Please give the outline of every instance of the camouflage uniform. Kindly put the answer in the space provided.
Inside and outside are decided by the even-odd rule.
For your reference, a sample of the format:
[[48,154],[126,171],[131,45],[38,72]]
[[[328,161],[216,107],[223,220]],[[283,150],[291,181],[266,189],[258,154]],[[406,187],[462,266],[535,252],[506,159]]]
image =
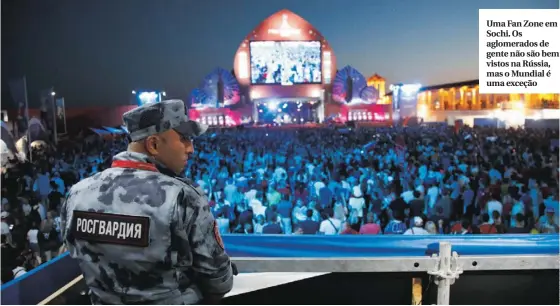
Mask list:
[[[152,171],[139,168],[113,167],[81,181],[72,187],[62,210],[62,230],[65,243],[72,257],[78,260],[86,282],[92,291],[92,302],[100,304],[194,304],[200,302],[205,296],[214,295],[220,296],[230,291],[233,284],[233,278],[230,260],[224,249],[206,198],[189,180],[179,177],[144,154],[132,152],[122,152],[114,157],[114,161],[137,162],[154,167]],[[184,136],[198,136],[206,130],[203,126],[187,119],[182,100],[173,100],[143,106],[124,114],[123,118],[133,141],[173,128]]]

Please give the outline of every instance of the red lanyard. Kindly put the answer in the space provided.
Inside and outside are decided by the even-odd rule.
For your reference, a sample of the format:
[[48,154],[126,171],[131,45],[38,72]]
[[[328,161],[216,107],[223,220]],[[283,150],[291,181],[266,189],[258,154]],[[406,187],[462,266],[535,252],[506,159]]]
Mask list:
[[159,172],[155,165],[154,165],[150,163],[133,161],[123,160],[116,160],[112,162],[112,166],[110,167],[117,168],[129,168],[143,170],[157,172]]

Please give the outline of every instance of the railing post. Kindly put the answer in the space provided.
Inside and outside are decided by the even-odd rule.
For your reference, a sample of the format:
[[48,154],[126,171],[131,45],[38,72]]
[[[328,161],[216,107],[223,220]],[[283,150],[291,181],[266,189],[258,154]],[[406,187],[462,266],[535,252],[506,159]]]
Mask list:
[[[451,251],[451,244],[448,242],[439,242],[439,272],[443,275],[451,275],[451,258],[452,260]],[[438,283],[437,300],[437,305],[449,305],[450,297],[450,293],[451,279],[447,277],[440,278]]]

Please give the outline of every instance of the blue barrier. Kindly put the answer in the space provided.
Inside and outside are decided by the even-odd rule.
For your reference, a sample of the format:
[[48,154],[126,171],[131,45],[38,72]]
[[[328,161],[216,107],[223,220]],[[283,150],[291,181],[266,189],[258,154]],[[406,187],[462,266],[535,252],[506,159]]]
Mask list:
[[[299,235],[224,235],[223,239],[228,253],[231,257],[317,257],[325,258],[334,257],[386,257],[421,256],[438,251],[438,242],[443,241],[451,242],[453,249],[461,255],[559,255],[559,235],[483,235],[461,236],[450,235],[440,236],[405,236],[401,235],[387,236],[354,235],[334,236]],[[15,305],[38,303],[80,275],[81,271],[76,261],[65,253],[18,278],[1,286],[1,303]]]
[[448,235],[407,236],[401,235],[381,235],[377,236],[359,235],[326,236],[304,235],[283,236],[279,235],[256,235],[252,236],[240,235],[224,235],[224,241],[228,254],[233,257],[322,257],[387,257],[410,256],[422,256],[437,247],[439,241],[450,241],[457,252],[463,255],[530,255],[559,254],[559,248],[558,235],[474,235],[470,236]]
[[35,305],[49,296],[81,274],[81,271],[77,262],[66,253],[62,254],[50,261],[32,270],[20,277],[7,283],[2,285],[1,290],[1,304],[6,305]]

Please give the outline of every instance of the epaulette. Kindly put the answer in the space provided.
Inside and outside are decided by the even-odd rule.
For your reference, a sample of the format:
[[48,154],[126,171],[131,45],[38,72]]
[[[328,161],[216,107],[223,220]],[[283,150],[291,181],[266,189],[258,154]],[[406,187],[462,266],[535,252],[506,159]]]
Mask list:
[[180,181],[191,188],[200,196],[202,196],[202,194],[199,189],[198,186],[195,182],[188,178],[181,177],[175,176],[174,178]]

